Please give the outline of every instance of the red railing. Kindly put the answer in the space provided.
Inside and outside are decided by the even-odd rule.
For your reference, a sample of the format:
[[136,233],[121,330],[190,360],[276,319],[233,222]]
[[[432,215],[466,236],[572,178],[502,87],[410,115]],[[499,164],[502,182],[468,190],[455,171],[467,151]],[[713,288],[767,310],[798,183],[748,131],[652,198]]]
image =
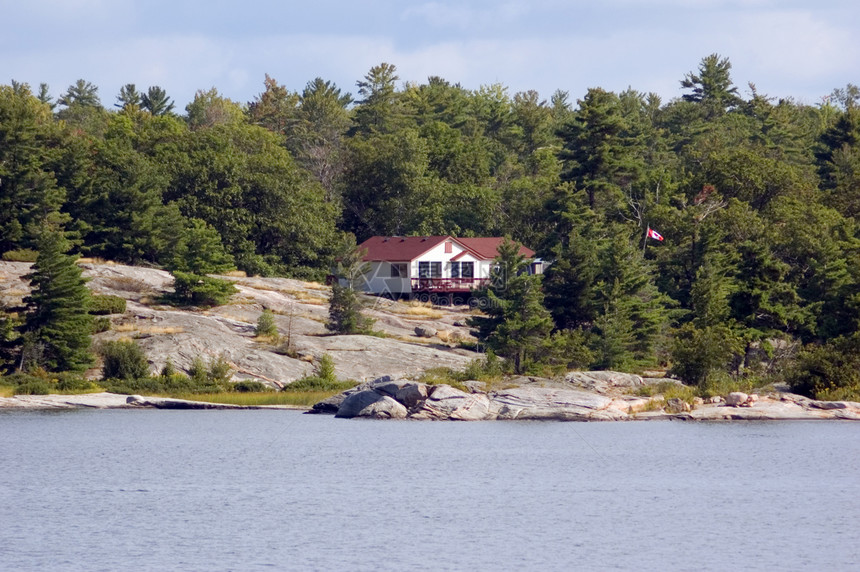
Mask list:
[[483,285],[487,282],[488,278],[411,278],[412,291],[447,292],[461,291],[464,292],[477,288]]

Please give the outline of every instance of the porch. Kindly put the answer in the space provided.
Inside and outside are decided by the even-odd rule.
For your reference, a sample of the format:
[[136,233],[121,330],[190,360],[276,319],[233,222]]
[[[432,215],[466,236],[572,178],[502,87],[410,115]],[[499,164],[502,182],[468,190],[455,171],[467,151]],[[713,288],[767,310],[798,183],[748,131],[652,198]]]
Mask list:
[[411,278],[411,288],[413,293],[423,292],[442,293],[467,293],[486,284],[489,279],[485,278],[465,278]]

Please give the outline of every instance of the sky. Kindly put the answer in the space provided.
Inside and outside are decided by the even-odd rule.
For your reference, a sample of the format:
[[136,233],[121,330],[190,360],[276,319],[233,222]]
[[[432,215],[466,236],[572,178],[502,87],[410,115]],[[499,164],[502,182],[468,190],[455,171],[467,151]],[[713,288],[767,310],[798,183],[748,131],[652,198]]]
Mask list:
[[96,85],[103,105],[112,107],[123,84],[134,83],[140,91],[158,84],[175,100],[177,111],[182,111],[198,91],[215,87],[220,94],[240,103],[252,102],[262,91],[266,73],[291,90],[299,91],[318,76],[355,95],[357,84],[373,66],[385,62],[396,65],[401,87],[405,82],[424,83],[432,75],[471,90],[500,82],[511,94],[534,89],[546,100],[557,90],[567,91],[573,103],[594,86],[618,92],[628,89],[659,94],[665,103],[686,93],[679,84],[688,72],[696,72],[702,59],[715,52],[732,63],[732,78],[742,96],[749,97],[751,81],[760,94],[815,105],[836,88],[860,84],[860,1],[851,0],[443,0],[425,2],[405,0],[243,0],[0,0],[0,83],[25,82],[34,87],[47,82],[55,99],[80,77]]

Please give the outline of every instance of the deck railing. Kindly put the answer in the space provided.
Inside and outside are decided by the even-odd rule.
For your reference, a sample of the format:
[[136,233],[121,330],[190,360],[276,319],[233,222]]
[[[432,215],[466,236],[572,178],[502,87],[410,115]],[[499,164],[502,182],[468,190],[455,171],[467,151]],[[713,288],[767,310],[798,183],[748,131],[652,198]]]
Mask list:
[[412,291],[446,292],[463,291],[468,291],[479,287],[485,284],[489,280],[486,278],[411,278]]

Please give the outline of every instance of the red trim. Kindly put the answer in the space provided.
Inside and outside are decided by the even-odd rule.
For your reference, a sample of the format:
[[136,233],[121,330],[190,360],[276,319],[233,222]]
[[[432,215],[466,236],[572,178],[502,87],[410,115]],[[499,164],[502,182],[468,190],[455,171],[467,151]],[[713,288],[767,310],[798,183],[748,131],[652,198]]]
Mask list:
[[481,286],[489,280],[488,278],[411,278],[412,292],[468,292]]

